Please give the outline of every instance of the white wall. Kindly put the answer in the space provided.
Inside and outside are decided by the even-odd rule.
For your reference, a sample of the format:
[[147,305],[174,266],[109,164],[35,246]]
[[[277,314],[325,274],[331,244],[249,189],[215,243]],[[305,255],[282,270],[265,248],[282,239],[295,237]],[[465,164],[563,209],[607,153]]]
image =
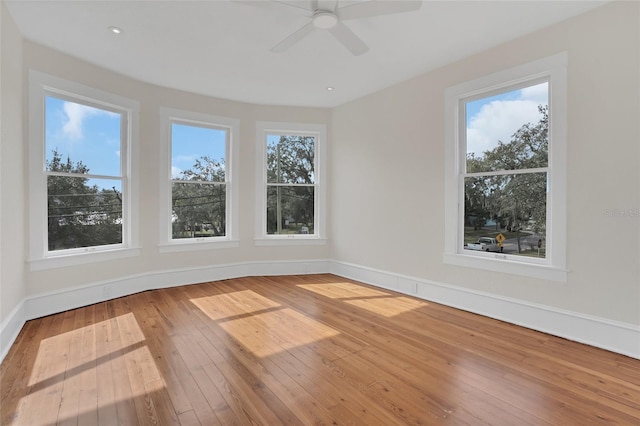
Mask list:
[[0,48],[2,53],[0,61],[0,213],[0,330],[7,328],[14,332],[0,335],[0,355],[3,354],[5,346],[15,333],[17,324],[9,324],[14,318],[13,314],[21,305],[26,293],[24,266],[25,246],[25,191],[23,129],[23,105],[22,42],[20,34],[4,4],[0,2]]
[[[275,107],[261,106],[222,100],[141,83],[33,43],[24,42],[24,65],[26,70],[35,70],[139,101],[141,106],[139,151],[140,235],[141,255],[137,257],[42,271],[27,271],[28,294],[33,295],[149,273],[200,268],[246,262],[289,260],[326,259],[328,255],[328,246],[255,247],[253,240],[254,234],[255,194],[254,169],[256,121],[276,121],[322,123],[328,123],[330,113],[328,109]],[[174,253],[158,253],[158,242],[159,181],[160,171],[159,151],[161,126],[159,107],[177,108],[195,112],[240,119],[240,177],[240,246],[236,248],[217,249]]]
[[[332,183],[330,189],[332,260],[407,276],[439,284],[628,324],[637,332],[640,328],[640,220],[639,216],[607,217],[607,209],[633,210],[640,208],[640,157],[639,106],[640,6],[637,2],[616,2],[586,14],[511,42],[334,109],[332,113],[330,168]],[[444,237],[445,138],[444,93],[447,87],[563,51],[568,51],[568,272],[567,283],[550,282],[443,264]],[[636,353],[640,356],[639,339]]]
[[[582,340],[640,357],[640,343],[623,343],[640,335],[640,219],[631,217],[606,218],[604,210],[640,208],[640,146],[639,107],[640,4],[616,3],[331,110],[261,106],[222,100],[141,83],[25,40],[21,45],[19,33],[2,5],[2,130],[0,214],[2,243],[0,295],[0,336],[3,342],[29,318],[141,289],[217,279],[226,275],[294,271],[331,271],[415,294],[440,300],[439,288],[454,306],[456,297],[469,297],[464,307],[501,318],[499,309],[529,309],[531,321],[525,325],[569,336],[589,319],[604,332]],[[569,53],[568,234],[568,282],[562,284],[446,265],[441,261],[444,247],[444,90],[449,86],[565,50]],[[25,153],[28,134],[22,128],[26,75],[32,69],[140,101],[141,107],[140,156],[140,233],[141,253],[140,257],[41,271],[25,269],[26,214]],[[160,254],[157,248],[160,123],[159,107],[177,108],[240,119],[240,246],[236,248]],[[258,247],[254,246],[254,168],[256,120],[329,123],[329,246]],[[568,332],[544,326],[560,319],[579,319]],[[608,343],[599,339],[608,333],[608,325],[623,331]],[[536,323],[536,314],[552,313]]]

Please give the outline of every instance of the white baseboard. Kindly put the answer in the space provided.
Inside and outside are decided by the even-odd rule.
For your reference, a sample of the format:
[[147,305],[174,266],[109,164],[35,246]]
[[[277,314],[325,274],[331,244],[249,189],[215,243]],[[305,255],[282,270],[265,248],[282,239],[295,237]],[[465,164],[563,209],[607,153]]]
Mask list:
[[241,277],[254,276],[283,275],[326,273],[329,269],[329,262],[325,260],[306,260],[298,261],[251,262],[217,265],[197,268],[165,270],[123,277],[117,279],[93,283],[87,286],[71,288],[49,293],[43,293],[25,298],[25,314],[27,320],[44,316],[144,291]]
[[347,263],[332,261],[330,272],[337,275],[416,297],[507,322],[628,356],[640,360],[640,326],[611,320],[524,301],[472,290],[464,288]]
[[4,359],[13,343],[24,325],[26,321],[24,311],[24,300],[18,304],[0,325],[0,363]]
[[0,326],[0,362],[4,359],[26,321],[61,312],[144,291],[212,281],[251,276],[287,275],[327,273],[330,268],[328,260],[304,260],[302,261],[264,261],[217,265],[198,268],[166,270],[122,277],[115,279],[92,283],[84,286],[43,293],[27,297],[12,311]]
[[618,322],[482,292],[338,261],[322,260],[306,260],[302,261],[254,262],[219,265],[192,269],[165,270],[130,276],[28,297],[21,302],[0,326],[0,362],[4,358],[26,321],[32,319],[148,290],[249,276],[287,275],[329,273],[482,315],[640,359],[640,326]]

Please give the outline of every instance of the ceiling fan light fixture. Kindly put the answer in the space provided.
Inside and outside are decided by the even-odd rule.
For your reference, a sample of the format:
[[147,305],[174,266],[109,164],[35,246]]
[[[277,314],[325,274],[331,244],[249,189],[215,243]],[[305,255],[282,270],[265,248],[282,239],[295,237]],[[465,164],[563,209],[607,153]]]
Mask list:
[[319,29],[330,29],[336,26],[338,22],[338,18],[334,13],[327,11],[323,11],[319,10],[314,13],[312,20],[314,26]]
[[[346,25],[342,21],[354,19],[374,17],[414,11],[420,8],[423,0],[407,0],[381,1],[373,0],[358,2],[341,7],[337,5],[343,0],[307,0],[314,10],[310,20],[304,25],[270,49],[273,52],[282,53],[317,29],[326,30],[354,56],[359,56],[370,50],[364,41]],[[290,6],[295,6],[290,2],[286,2],[282,0],[270,0],[274,3],[278,3]],[[308,13],[310,9],[303,9]]]

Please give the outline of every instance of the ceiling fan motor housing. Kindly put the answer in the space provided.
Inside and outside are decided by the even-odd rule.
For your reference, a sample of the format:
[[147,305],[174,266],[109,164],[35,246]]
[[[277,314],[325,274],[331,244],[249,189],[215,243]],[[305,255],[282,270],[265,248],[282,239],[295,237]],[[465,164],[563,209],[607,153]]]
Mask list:
[[338,18],[334,13],[329,11],[318,10],[314,12],[312,20],[314,26],[319,29],[330,29],[336,26],[338,22]]
[[[354,19],[374,17],[414,11],[420,8],[423,0],[381,1],[373,0],[357,2],[340,8],[337,4],[342,0],[310,0],[311,6],[314,10],[310,21],[274,46],[271,51],[279,53],[285,51],[316,29],[326,30],[353,55],[358,56],[366,53],[369,49],[363,40],[342,22]],[[297,8],[304,11],[306,16],[311,9],[302,8],[281,0],[270,0],[275,4],[283,5]]]

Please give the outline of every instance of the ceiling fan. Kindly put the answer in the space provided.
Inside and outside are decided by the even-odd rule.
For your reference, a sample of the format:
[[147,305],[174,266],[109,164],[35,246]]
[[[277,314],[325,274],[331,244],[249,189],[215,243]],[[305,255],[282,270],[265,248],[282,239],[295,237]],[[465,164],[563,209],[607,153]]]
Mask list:
[[[358,56],[367,52],[369,48],[354,32],[345,25],[343,21],[414,11],[420,9],[423,0],[399,0],[389,1],[371,0],[351,4],[338,8],[338,0],[310,0],[306,2],[299,1],[295,3],[273,0],[269,2],[245,2],[264,6],[270,4],[274,4],[302,10],[312,20],[271,48],[271,52],[284,52],[316,29],[327,30],[346,48],[354,55]],[[304,7],[305,3],[309,6]]]

